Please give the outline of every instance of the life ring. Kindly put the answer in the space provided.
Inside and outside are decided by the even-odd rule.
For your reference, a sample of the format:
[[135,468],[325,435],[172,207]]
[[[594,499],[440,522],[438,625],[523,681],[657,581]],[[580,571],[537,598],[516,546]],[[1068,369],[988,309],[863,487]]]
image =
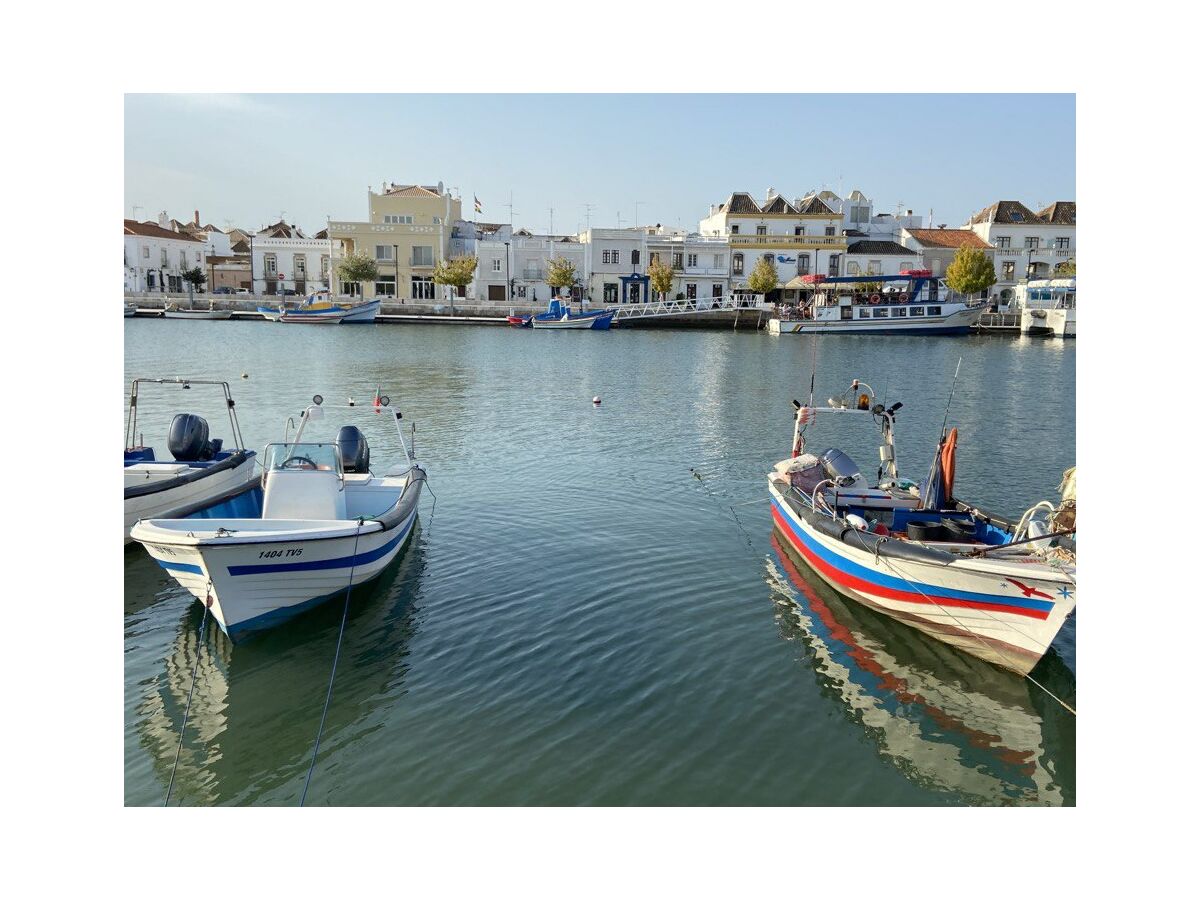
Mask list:
[[875,293],[870,296],[869,301],[871,305],[879,304],[881,299],[880,295],[877,293]]
[[910,295],[906,292],[899,292],[896,298],[898,303],[907,303],[910,299]]

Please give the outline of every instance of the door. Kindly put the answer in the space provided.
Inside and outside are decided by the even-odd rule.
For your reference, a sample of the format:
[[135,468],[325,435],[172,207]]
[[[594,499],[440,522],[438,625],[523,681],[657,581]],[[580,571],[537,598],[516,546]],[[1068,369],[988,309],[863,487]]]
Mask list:
[[641,286],[640,283],[634,282],[629,285],[629,301],[632,303],[640,303],[640,290]]
[[488,301],[503,302],[505,299],[505,289],[503,285],[488,285]]

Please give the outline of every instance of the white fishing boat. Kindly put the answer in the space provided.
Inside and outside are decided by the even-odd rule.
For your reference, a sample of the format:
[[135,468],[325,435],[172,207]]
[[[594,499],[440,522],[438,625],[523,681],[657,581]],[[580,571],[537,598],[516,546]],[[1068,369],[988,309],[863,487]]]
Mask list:
[[532,317],[531,324],[534,329],[601,330],[609,330],[616,311],[606,310],[580,314],[572,314],[568,312],[557,318],[543,318],[536,316]]
[[260,306],[256,309],[263,317],[271,321],[304,322],[342,322],[352,324],[373,322],[381,307],[381,301],[377,299],[354,303],[334,302],[329,291],[319,291],[309,295],[300,305],[288,308],[285,303],[277,307]]
[[132,535],[179,583],[209,607],[220,627],[234,640],[272,626],[320,602],[378,576],[404,547],[412,533],[425,472],[415,461],[401,431],[401,414],[391,408],[386,397],[371,405],[335,407],[393,423],[401,454],[399,462],[381,475],[372,474],[367,439],[356,426],[343,426],[333,440],[315,442],[308,437],[311,423],[323,420],[326,411],[319,394],[303,414],[294,438],[268,445],[263,455],[264,472],[261,508],[255,515],[224,518],[206,516],[184,520],[157,519],[138,522]]
[[1076,337],[1076,277],[1049,279],[1036,279],[1017,286],[1016,300],[1021,312],[1020,333],[1032,336]]
[[[130,543],[130,528],[141,518],[172,518],[185,516],[215,504],[244,502],[244,495],[258,486],[259,476],[255,467],[256,453],[244,448],[234,403],[227,382],[178,378],[140,379],[132,381],[129,403],[124,455],[124,542]],[[229,437],[235,446],[225,449],[221,438],[209,439],[209,424],[201,416],[182,412],[174,416],[168,432],[168,451],[172,457],[171,461],[157,459],[153,447],[146,446],[138,430],[139,399],[143,385],[178,385],[185,391],[200,386],[218,386],[222,389],[231,429]]]
[[164,308],[163,317],[168,318],[181,319],[223,320],[232,318],[232,310],[215,308],[214,302],[210,300],[208,308],[181,307],[177,304],[169,304]]
[[124,306],[124,318],[134,317],[137,312],[137,308],[135,304],[131,303],[126,303]]
[[[921,484],[900,477],[895,462],[894,428],[899,402],[885,409],[867,384],[855,380],[850,390],[821,409],[796,401],[793,456],[778,463],[768,477],[774,523],[788,543],[821,579],[844,595],[974,655],[1024,676],[1041,659],[1076,603],[1074,532],[1074,470],[1063,480],[1064,500],[1057,508],[1044,500],[1015,523],[952,498],[957,429],[944,430],[929,475]],[[847,455],[833,448],[816,455],[805,453],[805,431],[812,422],[826,417],[852,417],[880,426],[883,437],[877,481],[872,485]]]
[[965,335],[978,323],[984,310],[983,302],[951,297],[945,293],[929,270],[908,270],[897,275],[837,276],[806,275],[798,277],[797,286],[813,291],[808,300],[798,306],[785,308],[768,321],[768,333],[773,334],[892,334]]

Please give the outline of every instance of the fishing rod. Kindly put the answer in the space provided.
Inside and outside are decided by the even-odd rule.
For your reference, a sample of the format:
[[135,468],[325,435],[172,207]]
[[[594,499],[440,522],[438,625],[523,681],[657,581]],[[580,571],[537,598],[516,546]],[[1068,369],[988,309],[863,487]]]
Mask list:
[[956,368],[955,374],[946,407],[941,435],[941,442],[945,440],[947,432],[948,417],[961,367],[962,359],[960,354]]

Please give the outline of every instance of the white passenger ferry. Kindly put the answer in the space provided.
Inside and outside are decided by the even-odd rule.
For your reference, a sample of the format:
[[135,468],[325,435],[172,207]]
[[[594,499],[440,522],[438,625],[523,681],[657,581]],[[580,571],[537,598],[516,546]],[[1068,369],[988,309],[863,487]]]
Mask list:
[[1020,333],[1035,336],[1076,337],[1076,277],[1050,279],[1036,279],[1017,286],[1016,295],[1021,314]]
[[835,276],[806,275],[801,280],[813,286],[814,292],[809,300],[797,307],[784,309],[767,323],[770,334],[847,333],[893,334],[966,334],[978,323],[984,309],[983,302],[951,297],[929,270],[906,270],[897,275]]

